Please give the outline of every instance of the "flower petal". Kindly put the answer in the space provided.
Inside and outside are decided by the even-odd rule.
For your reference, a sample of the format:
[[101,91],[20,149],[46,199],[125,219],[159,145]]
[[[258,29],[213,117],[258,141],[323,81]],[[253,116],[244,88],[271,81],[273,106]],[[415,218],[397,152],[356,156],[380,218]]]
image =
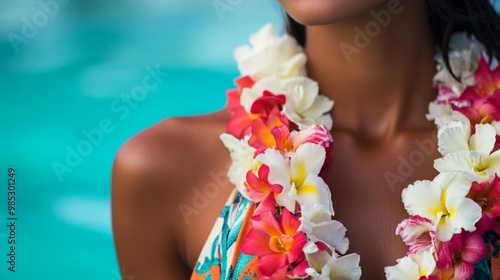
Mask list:
[[496,131],[494,127],[490,124],[478,124],[474,127],[476,128],[476,133],[471,136],[470,141],[470,146],[471,150],[478,151],[481,156],[489,156],[495,144],[496,138]]
[[318,203],[327,209],[331,213],[333,213],[333,209],[330,190],[327,184],[323,180],[322,178],[315,174],[309,173],[302,185],[292,188],[292,191],[290,193],[290,197],[298,202],[301,207],[307,204],[314,204]]
[[451,215],[446,217],[446,223],[450,232],[455,233],[455,234],[460,233],[463,229],[468,231],[472,231],[476,230],[475,224],[480,220],[482,214],[481,213],[482,209],[477,203],[472,200],[468,198],[452,197],[448,197],[446,202],[446,206]]
[[454,121],[450,123],[439,129],[438,134],[438,149],[440,153],[444,156],[452,152],[465,151],[469,151],[469,145],[468,141],[470,136],[470,128],[469,124],[465,124],[461,122]]
[[397,260],[397,265],[388,267],[385,268],[386,280],[401,280],[403,279],[408,280],[419,280],[420,278],[419,271],[419,267],[417,263],[413,261],[410,257],[404,257]]
[[321,241],[333,248],[338,252],[344,255],[348,249],[349,245],[349,240],[345,237],[346,229],[343,224],[335,220],[331,220],[331,221],[320,224],[314,227],[312,231],[307,236],[313,241]]
[[459,262],[459,263],[455,265],[454,274],[454,280],[467,280],[471,278],[473,276],[474,272],[474,265],[466,262]]
[[434,168],[441,173],[448,172],[458,172],[468,177],[469,179],[481,182],[489,178],[475,172],[474,167],[480,162],[479,154],[476,152],[460,151],[448,154],[442,158],[435,160],[434,164]]
[[284,267],[286,267],[290,264],[287,263],[286,255],[284,254],[270,254],[260,257],[259,259],[258,270],[265,276],[270,276],[272,275],[276,272]]
[[469,263],[473,264],[479,262],[486,254],[487,249],[484,241],[480,235],[476,233],[468,233],[463,243],[462,252],[462,260]]
[[342,280],[351,280],[349,279],[358,280],[361,276],[361,269],[359,265],[360,260],[360,256],[356,254],[348,254],[350,255],[343,256],[337,259],[331,259],[331,263],[329,275],[329,279]]
[[295,178],[294,174],[298,174],[303,171],[297,168],[300,168],[296,165],[298,160],[302,161],[306,169],[305,172],[310,173],[319,174],[320,171],[325,161],[326,155],[325,148],[321,145],[310,143],[305,143],[299,147],[296,151],[296,157],[292,154],[291,158],[292,164],[292,173]]
[[428,233],[433,227],[432,220],[418,216],[413,216],[408,219],[406,219],[398,225],[396,230],[396,234],[401,236],[402,240],[407,244],[415,240],[423,234]]
[[496,150],[498,151],[493,152],[490,156],[483,160],[483,164],[485,167],[486,165],[488,170],[491,175],[495,174],[496,175],[500,175],[500,150]]
[[287,185],[290,185],[290,175],[289,164],[288,162],[281,153],[282,152],[272,149],[267,149],[264,153],[257,155],[255,159],[259,162],[268,166],[270,170],[268,180],[272,184],[278,184],[284,187]]

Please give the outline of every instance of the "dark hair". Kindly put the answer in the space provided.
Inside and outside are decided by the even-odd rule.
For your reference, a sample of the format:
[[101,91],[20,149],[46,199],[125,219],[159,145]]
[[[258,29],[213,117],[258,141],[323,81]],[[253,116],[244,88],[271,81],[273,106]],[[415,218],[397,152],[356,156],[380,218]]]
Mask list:
[[[466,32],[475,36],[484,46],[489,57],[500,55],[500,17],[490,0],[428,0],[429,20],[430,26],[433,32],[435,43],[441,48],[446,65],[450,69],[448,56],[450,39],[452,34],[456,32]],[[299,44],[304,46],[306,38],[306,32],[305,27],[297,22],[287,15],[287,30],[289,34],[295,37]]]

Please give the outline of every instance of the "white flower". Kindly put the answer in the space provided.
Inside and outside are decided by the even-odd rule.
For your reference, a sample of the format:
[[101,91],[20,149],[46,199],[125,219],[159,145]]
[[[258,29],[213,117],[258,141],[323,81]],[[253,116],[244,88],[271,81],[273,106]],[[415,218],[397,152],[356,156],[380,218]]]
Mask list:
[[306,258],[310,267],[305,270],[307,274],[313,277],[314,280],[331,280],[329,279],[341,280],[360,279],[361,275],[361,269],[359,265],[360,257],[356,254],[351,254],[341,257],[337,257],[335,254],[331,255],[324,250],[319,251],[312,241],[304,246],[304,251],[306,254]]
[[257,161],[268,166],[270,168],[268,179],[271,184],[280,184],[283,188],[282,192],[275,197],[278,205],[286,207],[290,212],[295,213],[297,201],[301,207],[307,203],[313,204],[318,203],[323,206],[331,213],[333,212],[330,190],[324,181],[318,175],[325,161],[325,150],[322,146],[310,143],[305,143],[294,152],[288,153],[287,157],[278,151],[273,149],[267,149],[264,153],[260,154],[256,157]]
[[438,104],[435,102],[431,102],[429,105],[429,112],[426,116],[427,120],[432,121],[436,124],[438,128],[440,128],[449,123],[453,121],[461,121],[465,123],[469,121],[467,117],[461,113],[457,111],[452,109],[451,105],[447,104]]
[[228,171],[228,178],[231,183],[234,184],[237,189],[242,195],[246,195],[246,186],[245,188],[246,175],[249,170],[255,170],[259,167],[258,162],[254,158],[254,154],[256,149],[252,147],[248,144],[248,136],[241,140],[240,140],[229,134],[224,133],[219,136],[225,146],[230,152],[232,163]]
[[479,63],[481,53],[484,51],[484,47],[473,38],[465,33],[457,33],[451,36],[450,43],[449,61],[452,72],[462,81],[460,82],[456,81],[447,68],[441,53],[439,53],[436,57],[438,63],[437,68],[438,72],[434,77],[434,82],[446,85],[451,88],[454,93],[459,97],[467,86],[472,86],[476,84],[474,75]]
[[270,76],[259,81],[251,88],[245,88],[242,93],[241,98],[241,104],[249,114],[254,102],[263,95],[263,91],[269,91],[276,95],[281,94],[285,95],[286,101],[283,111],[287,118],[298,125],[300,130],[311,125],[325,125],[329,131],[332,127],[332,119],[328,112],[332,109],[334,102],[326,97],[318,94],[318,85],[315,81],[305,77],[298,77],[283,79],[276,76]]
[[481,218],[481,207],[471,199],[466,197],[471,187],[471,182],[465,177],[456,173],[442,173],[435,177],[433,181],[418,181],[404,189],[402,193],[402,197],[405,208],[411,216],[417,215],[428,219],[432,221],[434,225],[437,225],[436,232],[437,239],[444,242],[449,241],[454,234],[462,233],[462,229],[469,231],[474,231],[476,222]]
[[434,167],[440,172],[458,172],[463,174],[471,180],[481,183],[487,181],[496,174],[500,173],[500,149],[492,153],[496,140],[496,129],[490,124],[477,124],[475,127],[476,133],[470,136],[470,129],[467,124],[459,122],[452,122],[440,130],[438,135],[439,139],[439,150],[445,157],[435,160]]
[[422,277],[427,277],[431,275],[434,271],[436,266],[436,262],[433,256],[432,251],[426,251],[421,254],[416,254],[411,256],[407,256],[397,260],[397,265],[385,268],[386,278],[388,280],[418,280]]
[[250,42],[251,46],[246,45],[238,47],[235,51],[234,56],[237,61],[239,70],[243,76],[248,75],[257,80],[267,76],[274,75],[283,77],[306,76],[306,71],[305,69],[306,57],[301,47],[294,38],[287,34],[277,37],[275,34],[275,27],[271,24],[267,24],[256,33],[250,37]]
[[301,213],[302,231],[304,231],[311,242],[321,241],[333,249],[342,254],[345,254],[349,246],[349,240],[345,237],[346,229],[342,223],[331,219],[332,213],[323,206],[319,204],[305,204],[301,209]]

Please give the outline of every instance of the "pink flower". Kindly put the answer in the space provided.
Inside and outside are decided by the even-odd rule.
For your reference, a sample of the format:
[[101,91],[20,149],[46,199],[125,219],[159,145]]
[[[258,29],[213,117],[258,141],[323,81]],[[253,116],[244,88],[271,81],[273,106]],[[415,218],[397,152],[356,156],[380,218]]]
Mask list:
[[491,70],[483,55],[481,57],[478,68],[476,71],[475,76],[476,81],[479,91],[486,94],[492,94],[500,89],[500,65],[495,70]]
[[290,134],[290,142],[293,147],[293,150],[295,150],[303,144],[306,143],[310,143],[317,144],[322,146],[326,149],[328,154],[329,147],[331,150],[331,145],[333,141],[332,137],[328,129],[325,125],[311,125],[302,130],[298,131],[292,131]]
[[455,99],[451,97],[453,95],[447,93],[446,89],[443,89],[443,93],[440,92],[441,99],[445,100],[450,97],[447,104],[452,104],[453,109],[460,112],[469,118],[472,126],[481,123],[490,123],[491,121],[500,119],[500,67],[498,67],[492,71],[482,55],[478,67],[475,74],[476,85],[468,87],[459,98]]
[[396,230],[396,234],[401,236],[402,239],[409,248],[408,255],[418,254],[423,251],[428,250],[432,247],[435,247],[436,241],[436,233],[432,221],[426,218],[416,215],[405,220],[399,224]]
[[475,182],[472,186],[470,191],[468,197],[472,199],[481,206],[482,210],[482,216],[481,220],[477,224],[477,232],[481,235],[490,230],[492,230],[500,235],[500,224],[497,218],[500,218],[500,178],[496,175],[492,182],[485,182],[481,184]]
[[477,88],[469,87],[463,94],[460,98],[461,101],[468,101],[469,106],[459,107],[455,105],[452,105],[453,109],[467,116],[471,123],[472,128],[476,124],[483,123],[481,124],[489,123],[494,120],[500,120],[500,90],[495,92],[490,95],[482,94],[475,91]]
[[269,173],[269,166],[262,164],[258,171],[258,176],[255,175],[252,170],[247,172],[245,185],[247,188],[246,193],[251,200],[255,203],[259,203],[269,196],[272,192],[276,194],[281,192],[283,188],[279,185],[269,183],[268,179]]
[[286,209],[282,208],[282,212],[277,221],[273,213],[275,211],[269,211],[268,207],[271,207],[274,198],[270,195],[257,209],[256,214],[250,220],[251,228],[241,245],[241,251],[248,255],[257,256],[259,261],[258,266],[259,271],[265,276],[270,277],[277,272],[286,270],[288,276],[292,273],[301,277],[306,277],[305,269],[307,265],[302,262],[306,262],[303,248],[306,243],[306,237],[304,232],[298,231],[300,224],[300,220]]
[[468,196],[475,201],[481,206],[483,213],[492,218],[500,217],[500,178],[496,175],[492,182],[486,182],[481,184],[474,182],[468,195]]
[[486,246],[480,234],[473,232],[473,233],[464,231],[460,234],[454,235],[450,241],[441,243],[439,246],[437,251],[438,259],[437,267],[444,270],[453,266],[455,280],[463,280],[470,279],[474,273],[474,264],[480,261],[486,254]]

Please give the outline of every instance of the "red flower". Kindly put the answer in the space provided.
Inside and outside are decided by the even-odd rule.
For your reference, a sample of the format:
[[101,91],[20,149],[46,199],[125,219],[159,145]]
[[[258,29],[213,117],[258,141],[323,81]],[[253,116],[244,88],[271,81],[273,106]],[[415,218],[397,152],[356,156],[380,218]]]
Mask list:
[[[289,141],[289,136],[290,132],[288,119],[282,114],[278,106],[275,104],[269,112],[267,117],[261,117],[253,120],[251,128],[252,135],[249,140],[249,145],[257,149],[256,154],[259,154],[270,148],[276,149],[282,151],[286,151],[292,149],[291,144]],[[257,105],[263,109],[270,104]]]
[[226,132],[238,138],[244,138],[242,137],[251,133],[251,125],[253,120],[262,117],[267,118],[274,107],[285,104],[287,98],[283,95],[275,95],[268,91],[264,91],[262,96],[253,103],[249,114],[241,104],[241,94],[245,88],[251,88],[255,82],[250,77],[246,76],[235,80],[239,88],[227,91],[228,102],[227,107],[230,113],[229,123]]
[[255,203],[259,203],[269,196],[272,193],[277,194],[282,191],[282,186],[275,184],[270,184],[268,180],[269,170],[269,166],[262,164],[258,171],[258,176],[255,175],[252,170],[247,172],[245,186],[247,187],[246,192],[249,198]]
[[305,278],[306,275],[305,270],[306,266],[302,262],[306,262],[303,248],[307,240],[304,232],[298,230],[301,223],[297,217],[283,207],[282,212],[277,221],[274,215],[274,211],[267,209],[271,205],[275,205],[274,198],[271,194],[257,209],[256,214],[250,220],[251,228],[241,245],[241,251],[248,255],[258,256],[259,262],[258,267],[262,275],[269,277],[279,271],[287,271],[287,274],[293,273]]
[[238,78],[235,82],[238,88],[227,91],[227,95],[228,101],[227,107],[230,113],[230,117],[227,129],[227,133],[231,134],[236,137],[239,138],[249,133],[248,129],[252,121],[252,119],[249,115],[241,105],[240,102],[241,94],[244,88],[251,88],[255,82],[248,76]]

